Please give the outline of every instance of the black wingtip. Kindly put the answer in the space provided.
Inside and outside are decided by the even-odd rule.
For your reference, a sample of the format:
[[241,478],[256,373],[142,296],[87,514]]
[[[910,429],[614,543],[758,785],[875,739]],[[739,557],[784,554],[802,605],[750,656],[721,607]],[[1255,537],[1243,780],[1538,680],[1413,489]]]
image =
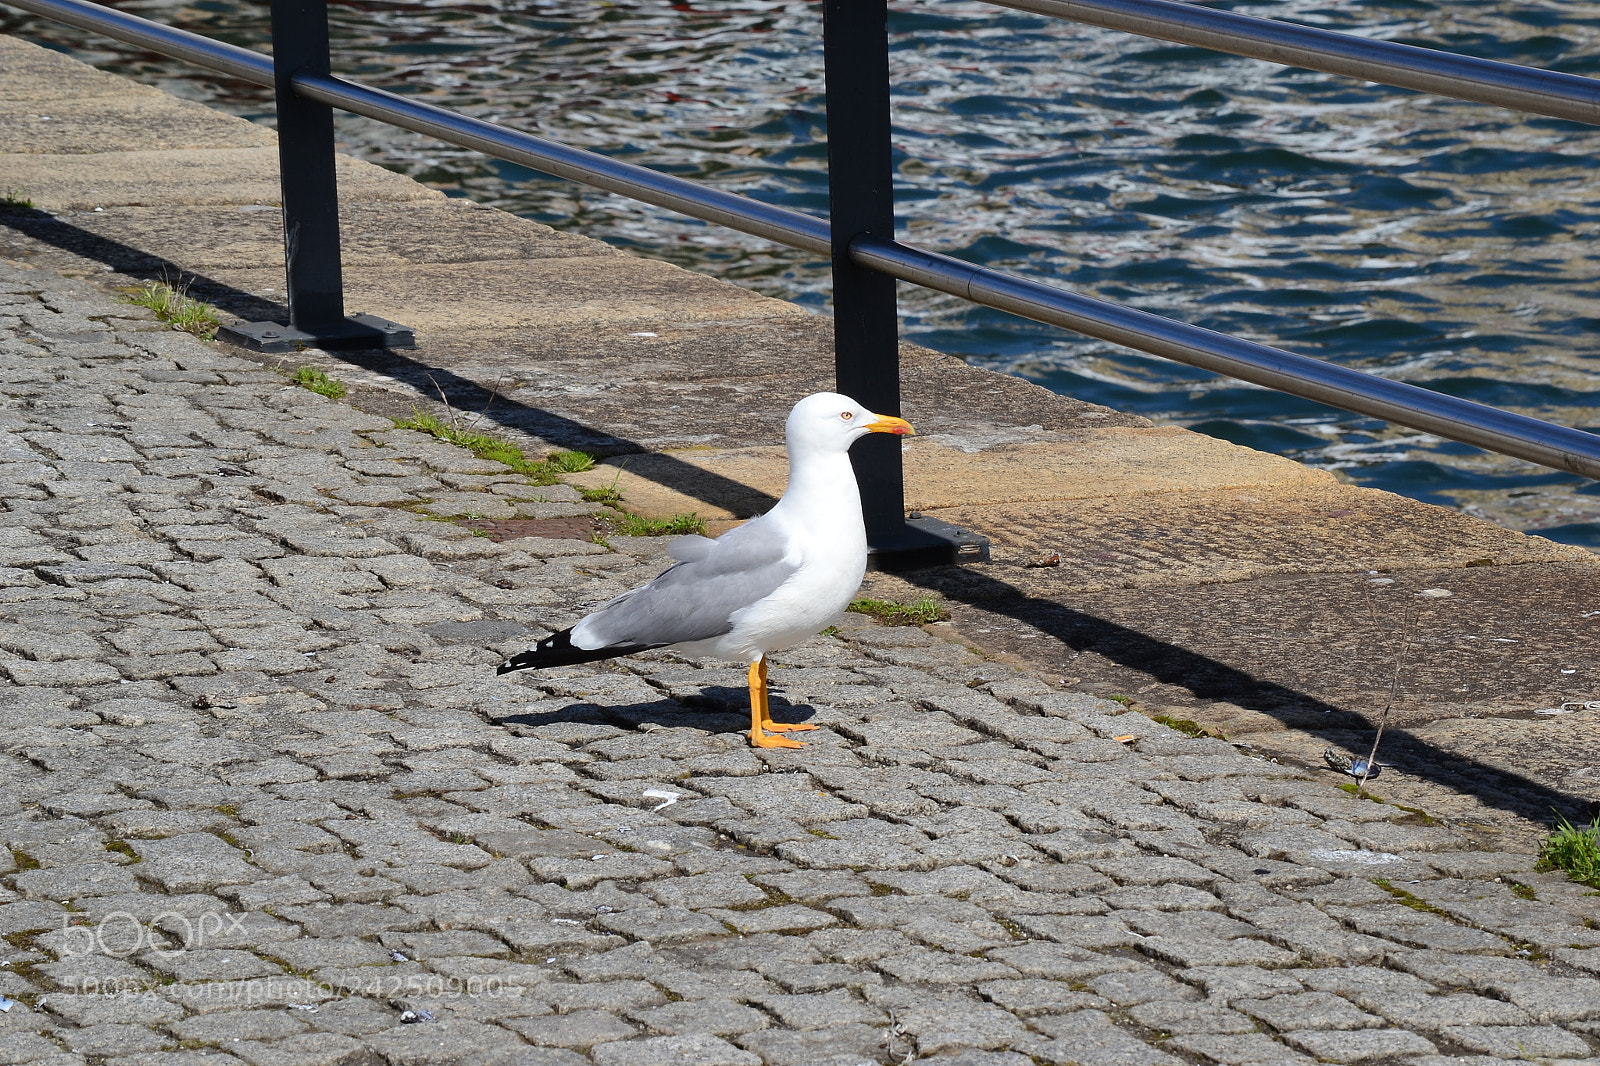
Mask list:
[[496,671],[497,675],[503,674],[519,670],[533,668],[539,665],[537,658],[537,649],[531,649],[509,659],[497,667]]
[[564,665],[571,661],[570,656],[583,653],[571,644],[570,628],[541,639],[531,648],[507,660],[497,668],[496,675],[527,669]]
[[538,641],[534,647],[509,659],[496,668],[497,675],[527,669],[549,668],[587,663],[618,657],[646,649],[646,646],[629,645],[591,650],[584,650],[573,645],[570,638],[572,630],[569,628]]

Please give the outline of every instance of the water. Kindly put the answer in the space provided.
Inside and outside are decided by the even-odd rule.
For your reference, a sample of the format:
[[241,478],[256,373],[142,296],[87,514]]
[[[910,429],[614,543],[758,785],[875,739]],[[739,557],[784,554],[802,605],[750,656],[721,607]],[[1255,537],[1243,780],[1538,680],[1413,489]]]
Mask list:
[[[897,0],[891,16],[898,206],[906,237],[927,247],[1216,329],[1569,425],[1600,431],[1594,183],[1600,132],[1587,126],[1413,94],[954,0]],[[769,0],[488,3],[338,4],[332,11],[336,71],[445,106],[822,216],[827,212],[819,4]],[[1069,394],[1292,457],[1343,476],[1571,543],[1600,547],[1600,485],[1246,385],[902,285],[903,330],[910,339]],[[812,306],[827,306],[825,262],[347,115],[337,127],[343,149],[442,189]],[[1382,0],[1358,5],[1291,0],[1237,10],[1590,76],[1600,70],[1600,5],[1572,2]],[[6,9],[0,27],[61,47],[97,65],[270,124],[266,92]],[[119,7],[251,48],[268,50],[265,4],[153,1]]]

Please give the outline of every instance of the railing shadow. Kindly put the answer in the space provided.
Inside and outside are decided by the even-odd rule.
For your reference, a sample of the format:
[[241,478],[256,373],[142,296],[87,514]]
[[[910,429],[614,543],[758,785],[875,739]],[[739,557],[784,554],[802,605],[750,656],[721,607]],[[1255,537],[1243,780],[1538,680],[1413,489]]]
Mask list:
[[[1053,638],[1072,651],[1091,651],[1123,667],[1146,673],[1153,681],[1185,688],[1201,699],[1221,699],[1274,718],[1305,732],[1319,732],[1291,722],[1283,708],[1294,705],[1296,719],[1310,713],[1329,715],[1328,730],[1359,730],[1369,744],[1373,726],[1357,714],[1296,689],[1254,675],[1203,654],[1051,600],[1031,596],[975,567],[961,568],[958,580],[949,580],[949,571],[927,570],[901,574],[905,579],[979,610],[1011,618]],[[1475,797],[1487,806],[1546,823],[1553,809],[1570,818],[1587,816],[1591,802],[1527,777],[1442,748],[1401,728],[1387,728],[1378,760],[1429,781]]]
[[[484,418],[503,428],[528,433],[561,447],[617,455],[640,454],[650,450],[636,442],[615,436],[559,414],[510,399],[444,367],[434,366],[401,351],[373,349],[327,353],[331,356],[405,386],[414,392],[418,401],[431,404],[442,395],[451,406],[465,411],[484,412]],[[185,268],[169,260],[77,226],[40,210],[0,210],[0,225],[67,252],[101,263],[131,278],[187,284],[189,293],[247,321],[288,321],[287,307]],[[633,473],[713,506],[750,511],[740,517],[752,517],[776,504],[776,498],[744,483],[674,459],[670,454],[652,452],[653,462]]]

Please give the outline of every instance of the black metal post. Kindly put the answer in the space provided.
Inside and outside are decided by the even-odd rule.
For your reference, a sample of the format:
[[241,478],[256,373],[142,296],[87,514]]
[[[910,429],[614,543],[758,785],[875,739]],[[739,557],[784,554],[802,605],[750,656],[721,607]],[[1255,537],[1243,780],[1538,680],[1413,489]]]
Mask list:
[[296,96],[290,79],[300,72],[327,75],[331,72],[326,0],[271,0],[276,102],[290,324],[308,333],[341,321],[344,315],[332,107]]
[[[849,242],[863,233],[892,241],[894,221],[886,0],[824,0],[824,37],[837,390],[879,413],[900,415],[896,283],[893,278],[854,266],[848,255]],[[852,460],[860,487],[869,544],[880,549],[900,539],[904,523],[904,488],[899,437],[870,435],[852,449]]]
[[297,95],[292,80],[299,75],[329,76],[331,69],[326,0],[271,0],[274,76],[289,315],[288,327],[272,322],[239,323],[218,332],[224,340],[262,351],[289,351],[303,346],[329,349],[415,347],[411,330],[370,314],[346,318],[344,307],[332,106]]
[[[825,0],[823,9],[834,322],[837,390],[879,413],[900,415],[898,324],[895,279],[853,264],[848,249],[858,237],[894,240],[894,215],[888,35],[886,0]],[[907,523],[900,438],[873,434],[856,443],[850,455],[861,492],[867,536],[874,566],[891,570],[937,564],[980,554],[970,546],[983,539],[927,518]]]

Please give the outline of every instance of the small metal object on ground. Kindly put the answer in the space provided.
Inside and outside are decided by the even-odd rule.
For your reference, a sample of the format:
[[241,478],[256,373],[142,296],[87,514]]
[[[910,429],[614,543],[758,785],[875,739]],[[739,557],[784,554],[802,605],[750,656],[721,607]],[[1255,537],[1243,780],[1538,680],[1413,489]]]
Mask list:
[[1379,776],[1382,764],[1371,763],[1370,773],[1368,769],[1368,760],[1364,758],[1354,757],[1330,748],[1325,750],[1323,754],[1324,761],[1330,768],[1339,773],[1359,778],[1364,776],[1369,779]]

